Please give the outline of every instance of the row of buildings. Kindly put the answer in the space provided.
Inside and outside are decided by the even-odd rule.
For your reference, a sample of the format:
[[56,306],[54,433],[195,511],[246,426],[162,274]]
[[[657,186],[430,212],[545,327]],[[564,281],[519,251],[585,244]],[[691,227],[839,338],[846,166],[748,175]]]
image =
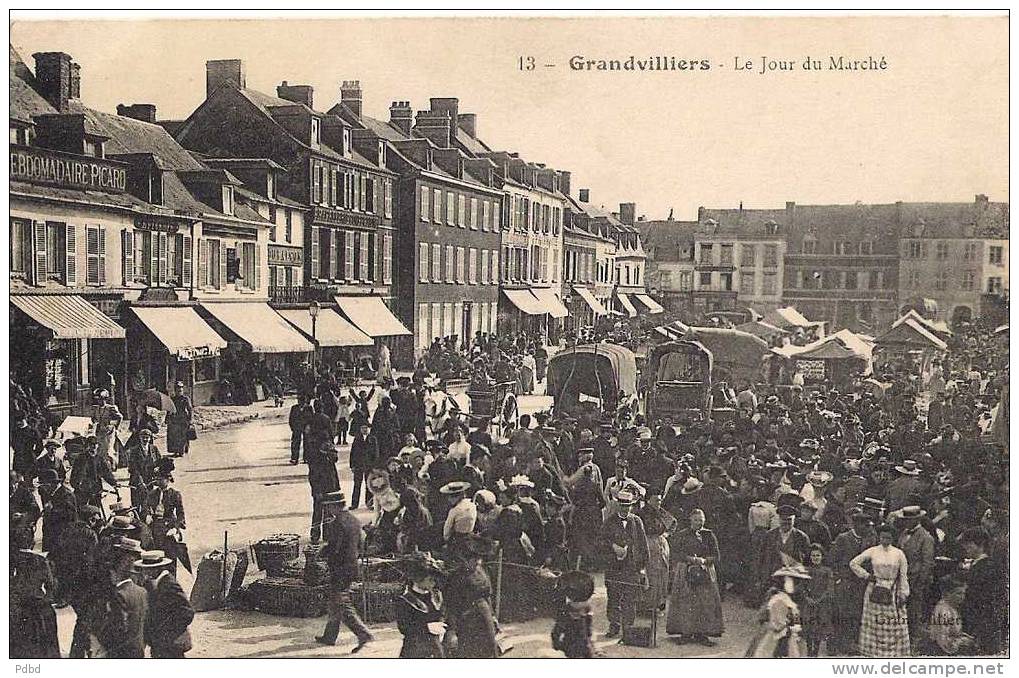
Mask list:
[[95,386],[113,385],[121,402],[146,389],[166,390],[180,379],[199,404],[213,400],[227,385],[248,382],[258,371],[289,368],[310,358],[389,347],[396,365],[407,367],[437,339],[519,331],[550,339],[612,313],[629,318],[663,311],[646,290],[646,258],[632,202],[613,214],[594,206],[584,188],[572,195],[570,174],[489,146],[478,136],[476,115],[460,111],[456,98],[432,98],[427,109],[415,111],[408,101],[393,101],[387,120],[372,118],[362,110],[363,91],[358,80],[342,81],[338,100],[317,108],[311,86],[281,82],[273,95],[248,87],[241,60],[208,61],[205,100],[184,120],[160,120],[154,104],[119,104],[116,114],[94,110],[81,103],[82,70],[67,53],[35,53],[33,70],[10,48],[10,145],[11,341],[26,357],[12,362],[13,376],[55,410],[83,411]]
[[914,203],[831,205],[799,205],[790,201],[781,209],[699,209],[697,221],[641,220],[637,222],[648,255],[648,285],[668,309],[685,318],[715,313],[749,315],[749,309],[760,313],[791,304],[811,320],[826,321],[830,327],[870,332],[889,326],[907,307],[915,308],[928,317],[951,324],[982,318],[1007,322],[1009,248],[1008,244],[1009,206],[978,194],[972,203]]

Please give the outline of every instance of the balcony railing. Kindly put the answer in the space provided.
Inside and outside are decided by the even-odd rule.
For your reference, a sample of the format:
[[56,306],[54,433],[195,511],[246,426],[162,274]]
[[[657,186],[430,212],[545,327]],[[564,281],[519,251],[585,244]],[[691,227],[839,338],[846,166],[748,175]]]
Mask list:
[[269,286],[269,293],[270,301],[280,303],[300,303],[306,300],[305,288],[297,286]]

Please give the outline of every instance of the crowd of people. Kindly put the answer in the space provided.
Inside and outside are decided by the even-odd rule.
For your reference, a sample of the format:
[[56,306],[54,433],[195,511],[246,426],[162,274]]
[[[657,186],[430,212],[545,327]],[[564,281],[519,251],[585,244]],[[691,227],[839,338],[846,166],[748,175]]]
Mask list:
[[[435,344],[413,374],[364,388],[348,387],[324,364],[303,386],[289,416],[292,464],[306,463],[312,502],[310,542],[320,544],[330,569],[329,621],[318,642],[335,644],[343,624],[356,636],[355,653],[373,639],[352,602],[351,589],[364,554],[397,558],[408,582],[395,607],[405,657],[499,657],[498,622],[553,616],[551,646],[571,657],[592,657],[594,629],[636,645],[642,620],[664,614],[666,633],[678,641],[713,646],[726,632],[723,598],[758,609],[760,625],[746,656],[876,656],[998,654],[1008,648],[1008,456],[980,422],[1008,379],[1007,350],[977,349],[963,331],[935,369],[920,378],[889,372],[892,387],[883,391],[788,388],[781,395],[767,384],[742,383],[728,418],[646,421],[636,408],[583,417],[556,408],[508,421],[462,413],[431,370],[451,347]],[[53,456],[51,442],[20,456],[16,442],[29,417],[25,407],[12,414],[12,613],[21,656],[54,656],[53,604],[69,603],[79,615],[71,656],[139,656],[147,642],[153,656],[181,655],[188,620],[172,580],[176,531],[184,528],[183,499],[172,487],[173,461],[155,451],[149,426],[139,423],[129,450],[131,505],[116,504],[108,521],[101,512],[104,483],[118,493],[100,438],[91,436],[68,472]],[[468,352],[473,382],[493,383],[514,356],[535,357],[526,337],[477,336]],[[607,600],[604,625],[592,616],[595,573],[602,573]],[[353,483],[349,492],[340,486],[338,464],[348,444]],[[131,567],[159,574],[145,590],[129,583]],[[367,526],[351,512],[363,502],[372,510]],[[31,550],[40,517],[44,557]],[[96,421],[114,417],[100,396]],[[173,608],[148,625],[146,609]]]

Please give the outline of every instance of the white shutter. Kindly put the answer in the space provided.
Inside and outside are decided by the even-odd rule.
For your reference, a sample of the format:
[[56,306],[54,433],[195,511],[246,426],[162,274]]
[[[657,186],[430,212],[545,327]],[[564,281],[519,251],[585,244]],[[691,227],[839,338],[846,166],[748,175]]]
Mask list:
[[180,251],[179,255],[182,261],[181,268],[181,274],[180,285],[184,287],[191,287],[192,283],[192,245],[193,237],[185,234],[182,238]]
[[134,280],[134,232],[129,230],[122,231],[122,266],[123,284],[126,285]]
[[168,277],[168,233],[158,233],[158,281],[160,285],[166,284]]
[[220,240],[219,243],[219,277],[217,281],[217,289],[225,289],[227,278],[227,249],[225,241]]
[[428,282],[429,274],[429,244],[423,242],[419,244],[419,255],[418,259],[419,273],[419,282]]
[[209,241],[203,237],[198,244],[199,253],[197,285],[200,289],[209,286]]
[[[392,253],[393,237],[390,235],[385,235],[383,241],[383,284],[388,284],[392,283]],[[427,266],[424,273],[427,277]]]
[[354,231],[345,231],[345,277],[348,281],[353,280],[355,276],[354,265]]
[[316,278],[321,277],[320,272],[320,251],[319,236],[320,227],[316,226],[310,226],[311,253],[311,259],[310,274],[312,278]]
[[47,274],[47,253],[46,249],[47,239],[46,225],[45,221],[33,221],[33,228],[34,255],[33,260],[33,280],[34,284],[39,285],[45,281]]
[[443,248],[438,244],[432,244],[431,281],[434,282],[442,282],[441,253]]
[[86,226],[86,256],[87,260],[86,277],[88,284],[98,284],[100,279],[99,266],[99,229],[93,226]]
[[77,281],[76,270],[76,226],[73,224],[66,224],[65,229],[66,257],[65,262],[65,285],[71,286],[75,286]]
[[368,259],[369,255],[368,238],[368,233],[360,233],[359,246],[360,251],[359,272],[359,280],[364,281],[368,281]]

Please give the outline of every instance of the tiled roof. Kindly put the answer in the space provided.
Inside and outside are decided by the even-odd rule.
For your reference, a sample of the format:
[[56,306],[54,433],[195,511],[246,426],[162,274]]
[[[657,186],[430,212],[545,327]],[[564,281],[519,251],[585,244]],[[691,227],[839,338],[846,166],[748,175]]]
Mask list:
[[391,141],[399,141],[409,139],[402,132],[386,122],[366,116],[361,116],[361,120],[367,129],[371,131],[381,138]]
[[468,133],[461,129],[457,129],[456,136],[457,141],[470,153],[475,155],[485,153],[491,152],[490,148],[480,140],[474,137],[471,137]]
[[33,87],[34,78],[30,70],[14,48],[10,45],[9,52],[10,61],[9,68],[9,118],[25,122],[31,122],[34,115],[58,113]]
[[95,205],[132,209],[155,214],[162,213],[169,213],[179,208],[173,201],[167,202],[163,206],[151,205],[128,193],[112,193],[64,188],[14,181],[10,181],[9,188],[12,193],[64,200],[83,202]]

